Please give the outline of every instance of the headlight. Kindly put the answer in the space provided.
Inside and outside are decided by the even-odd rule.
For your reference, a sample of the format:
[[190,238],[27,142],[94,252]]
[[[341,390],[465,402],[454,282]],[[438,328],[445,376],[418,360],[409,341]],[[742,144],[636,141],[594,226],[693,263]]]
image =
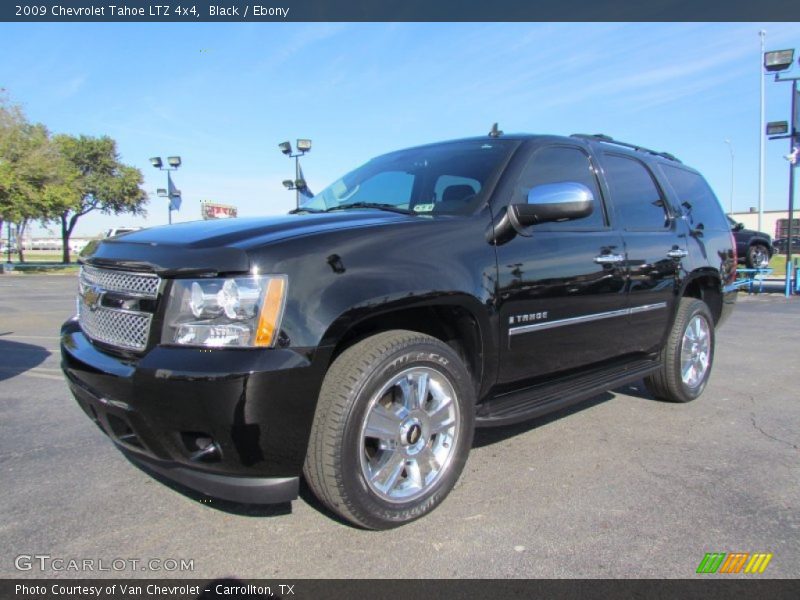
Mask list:
[[170,293],[162,336],[162,343],[209,347],[272,347],[277,338],[286,295],[287,277],[281,275],[205,279],[175,280]]

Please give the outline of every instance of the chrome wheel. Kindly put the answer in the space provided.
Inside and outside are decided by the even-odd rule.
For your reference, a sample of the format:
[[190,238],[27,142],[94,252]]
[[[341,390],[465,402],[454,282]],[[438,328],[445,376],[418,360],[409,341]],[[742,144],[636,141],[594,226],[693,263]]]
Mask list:
[[442,477],[450,465],[458,440],[459,407],[454,387],[441,372],[429,367],[414,367],[397,374],[371,398],[361,428],[360,462],[363,475],[370,489],[384,500],[395,503],[412,501],[426,494]]
[[681,347],[681,375],[683,383],[691,389],[697,388],[704,380],[710,364],[711,338],[709,323],[702,315],[695,315],[688,324],[684,332]]
[[750,253],[751,262],[754,268],[764,268],[768,266],[769,262],[769,254],[766,248],[760,245],[756,245],[751,248]]

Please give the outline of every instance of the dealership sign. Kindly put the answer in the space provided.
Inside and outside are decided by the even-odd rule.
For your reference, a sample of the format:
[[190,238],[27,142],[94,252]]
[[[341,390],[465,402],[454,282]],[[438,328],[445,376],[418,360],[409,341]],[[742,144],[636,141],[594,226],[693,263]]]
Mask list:
[[232,218],[237,217],[238,212],[236,206],[207,202],[201,202],[201,211],[203,220],[217,219]]

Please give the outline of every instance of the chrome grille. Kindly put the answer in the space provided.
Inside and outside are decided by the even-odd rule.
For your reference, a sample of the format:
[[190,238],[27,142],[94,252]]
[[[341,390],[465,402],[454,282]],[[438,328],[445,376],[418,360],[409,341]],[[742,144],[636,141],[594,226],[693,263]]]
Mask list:
[[100,308],[93,310],[79,301],[79,323],[85,334],[94,340],[125,349],[140,351],[146,348],[152,319],[152,315],[147,313],[127,312],[112,309]]
[[84,265],[81,269],[81,283],[100,287],[104,290],[130,294],[135,296],[156,298],[161,280],[157,275],[146,273],[138,273],[105,269]]
[[146,348],[149,337],[153,313],[104,305],[105,293],[112,292],[116,300],[129,298],[135,307],[141,302],[149,302],[148,311],[154,303],[146,299],[157,298],[161,280],[154,274],[112,270],[84,265],[79,276],[80,296],[78,300],[78,321],[85,334],[91,339],[125,350],[141,351]]

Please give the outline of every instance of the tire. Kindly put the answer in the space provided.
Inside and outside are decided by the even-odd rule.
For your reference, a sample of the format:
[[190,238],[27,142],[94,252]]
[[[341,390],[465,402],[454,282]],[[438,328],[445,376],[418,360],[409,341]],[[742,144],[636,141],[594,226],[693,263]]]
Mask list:
[[[458,355],[440,340],[417,332],[396,330],[377,334],[355,344],[337,357],[327,372],[321,389],[304,466],[305,479],[316,496],[331,510],[349,522],[367,529],[390,529],[422,517],[441,503],[454,486],[465,464],[473,439],[475,394],[471,378]],[[416,401],[418,390],[425,390],[423,402]]]
[[661,367],[657,372],[645,378],[645,385],[652,395],[658,399],[673,402],[688,402],[700,396],[705,388],[713,366],[715,335],[713,318],[708,307],[703,301],[692,298],[682,298],[669,336],[660,356]]
[[764,244],[753,244],[748,249],[746,257],[746,264],[748,268],[764,268],[769,265],[770,257],[769,249]]

